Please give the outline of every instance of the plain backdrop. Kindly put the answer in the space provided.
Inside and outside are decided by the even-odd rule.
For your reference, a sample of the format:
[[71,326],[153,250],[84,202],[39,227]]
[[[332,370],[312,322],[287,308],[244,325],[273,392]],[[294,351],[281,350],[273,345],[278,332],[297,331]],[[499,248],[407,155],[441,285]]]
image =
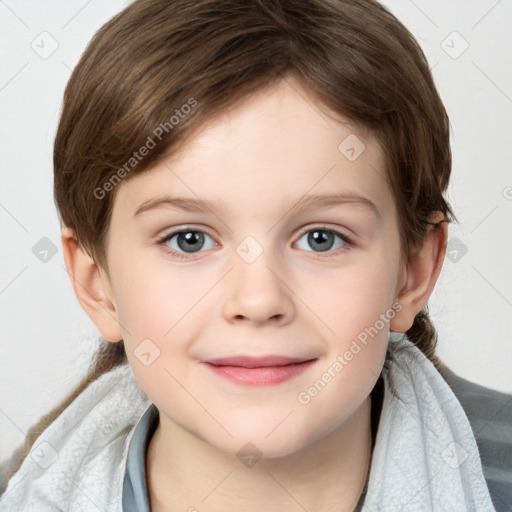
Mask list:
[[[64,264],[60,242],[60,228],[53,200],[52,149],[65,84],[82,51],[97,29],[128,3],[120,0],[27,1],[0,0],[0,106],[0,180],[0,315],[1,337],[0,379],[0,462],[22,443],[28,429],[72,390],[84,375],[97,345],[98,332],[76,301]],[[460,222],[450,227],[447,259],[429,306],[439,333],[438,353],[451,369],[468,380],[508,393],[512,391],[512,342],[510,322],[512,318],[512,99],[512,2],[505,0],[387,0],[383,2],[408,27],[424,49],[451,120],[453,161],[453,175],[448,198]]]

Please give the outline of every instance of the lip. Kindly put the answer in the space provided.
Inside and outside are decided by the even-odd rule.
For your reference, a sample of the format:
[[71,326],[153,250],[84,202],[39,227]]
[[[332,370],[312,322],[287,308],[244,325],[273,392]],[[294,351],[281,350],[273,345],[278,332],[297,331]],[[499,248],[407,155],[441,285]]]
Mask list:
[[269,355],[261,357],[243,356],[236,356],[232,357],[215,359],[202,362],[208,367],[217,375],[238,384],[252,386],[260,386],[275,385],[291,379],[301,374],[314,363],[316,359]]

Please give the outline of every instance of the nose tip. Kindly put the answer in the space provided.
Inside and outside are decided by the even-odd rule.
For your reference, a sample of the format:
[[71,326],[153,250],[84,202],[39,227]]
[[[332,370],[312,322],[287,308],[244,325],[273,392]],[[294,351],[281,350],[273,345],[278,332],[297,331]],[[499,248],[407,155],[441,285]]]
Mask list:
[[228,321],[237,323],[248,321],[259,325],[270,322],[283,324],[290,320],[293,315],[294,308],[288,289],[272,270],[266,264],[262,257],[250,264],[239,260],[236,270],[228,281],[226,298],[223,307],[224,316]]

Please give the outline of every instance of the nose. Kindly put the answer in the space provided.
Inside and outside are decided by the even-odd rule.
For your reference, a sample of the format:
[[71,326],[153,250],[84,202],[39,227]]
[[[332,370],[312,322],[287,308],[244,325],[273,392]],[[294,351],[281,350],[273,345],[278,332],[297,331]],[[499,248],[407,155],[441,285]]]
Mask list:
[[267,323],[271,323],[279,325],[285,325],[291,321],[295,313],[295,307],[292,298],[293,294],[286,281],[280,274],[270,260],[270,258],[264,257],[265,253],[254,262],[248,263],[240,258],[235,263],[235,268],[229,277],[227,284],[227,291],[223,306],[223,314],[226,320],[231,323],[245,322],[260,325]]

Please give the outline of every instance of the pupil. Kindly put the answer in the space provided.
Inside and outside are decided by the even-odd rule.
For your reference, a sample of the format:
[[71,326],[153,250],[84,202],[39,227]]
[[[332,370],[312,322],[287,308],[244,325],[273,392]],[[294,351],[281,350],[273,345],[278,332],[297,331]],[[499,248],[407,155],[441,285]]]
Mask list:
[[320,251],[324,251],[328,250],[332,247],[334,243],[333,234],[324,230],[316,230],[311,232],[308,236],[308,241],[311,247]]
[[180,249],[186,252],[195,252],[195,250],[199,250],[204,242],[204,235],[199,232],[191,231],[187,232],[178,234],[177,242]]

